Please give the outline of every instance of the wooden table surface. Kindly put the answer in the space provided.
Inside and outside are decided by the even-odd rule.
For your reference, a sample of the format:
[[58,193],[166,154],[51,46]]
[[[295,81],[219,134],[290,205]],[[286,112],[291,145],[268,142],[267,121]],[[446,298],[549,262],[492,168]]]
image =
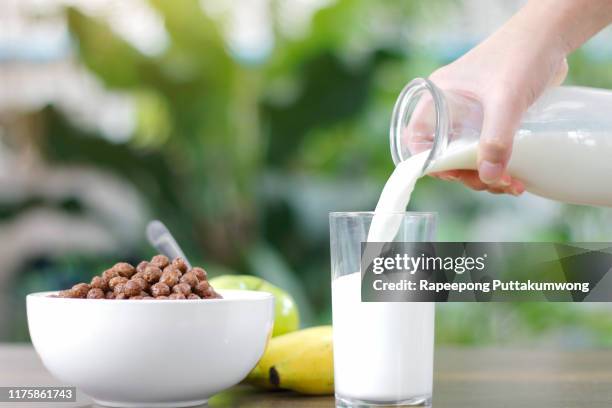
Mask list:
[[[499,407],[526,408],[565,408],[584,407],[595,408],[612,406],[612,351],[586,351],[574,352],[546,350],[462,349],[456,348],[436,350],[434,392],[434,408],[495,408]],[[0,345],[0,386],[30,386],[59,385],[44,368],[30,345]],[[333,397],[306,397],[287,392],[266,393],[255,390],[247,386],[238,386],[211,399],[209,407],[256,407],[260,408],[275,407],[317,408],[334,406]],[[0,403],[0,407],[13,406],[19,408],[40,407],[44,405],[55,407],[78,407],[87,408],[96,407],[83,393],[78,393],[77,402],[72,404],[39,404],[19,403],[11,405]]]

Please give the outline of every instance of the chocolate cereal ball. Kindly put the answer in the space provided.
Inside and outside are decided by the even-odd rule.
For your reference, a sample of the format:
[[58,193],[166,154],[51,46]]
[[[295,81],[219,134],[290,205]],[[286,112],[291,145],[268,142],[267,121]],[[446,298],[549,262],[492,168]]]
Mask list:
[[200,281],[195,287],[193,291],[195,293],[201,297],[205,297],[205,295],[210,287],[210,284],[206,281]]
[[159,281],[164,283],[170,287],[172,287],[178,283],[181,277],[181,274],[179,270],[171,266],[165,268]]
[[159,254],[155,256],[151,259],[150,264],[152,264],[158,267],[163,270],[165,267],[169,265],[169,258],[164,255]]
[[149,264],[149,262],[147,261],[141,261],[136,267],[136,273],[144,273],[144,271]]
[[172,300],[182,300],[186,299],[186,296],[182,293],[172,293],[168,298]]
[[199,282],[199,281],[195,274],[190,272],[186,272],[180,279],[180,283],[184,283],[189,284],[190,288],[194,288]]
[[110,300],[111,299],[115,299],[115,295],[113,291],[108,291],[107,293],[106,291],[105,298]]
[[63,298],[75,298],[77,297],[75,293],[72,289],[66,289],[68,290],[63,290],[58,293],[58,297]]
[[133,280],[139,278],[145,279],[144,278],[144,271],[142,272],[137,272],[129,279]]
[[198,295],[194,293],[190,293],[187,297],[187,299],[193,300],[200,299],[201,299]]
[[120,294],[124,294],[125,287],[125,283],[119,283],[114,287],[113,292],[114,292],[116,297]]
[[199,267],[193,267],[189,272],[194,274],[197,277],[198,281],[207,280],[207,274],[205,270],[203,268]]
[[218,293],[211,287],[206,291],[204,298],[203,296],[204,299],[220,299],[223,297]]
[[118,293],[120,294],[116,294],[115,297],[116,300],[121,300],[128,299],[128,296],[123,293]]
[[123,292],[128,296],[132,297],[133,296],[138,296],[141,294],[142,290],[141,285],[137,282],[131,280],[127,282],[126,281]]
[[87,295],[87,298],[90,299],[103,299],[105,298],[105,294],[103,290],[99,288],[94,288],[90,289]]
[[102,274],[102,278],[108,282],[113,278],[119,276],[118,272],[114,269],[113,268],[105,270]]
[[80,298],[85,298],[91,288],[92,287],[88,284],[84,283],[80,283],[73,286],[72,289],[73,292],[75,297]]
[[116,264],[111,268],[117,272],[119,276],[122,276],[129,279],[136,271],[134,267],[130,264],[125,262],[121,262]]
[[190,292],[191,294],[191,288],[188,284],[184,283],[179,283],[172,288],[173,293],[182,294],[186,297]]
[[214,298],[215,296],[215,294],[213,290],[210,287],[202,293],[202,298],[207,299]]
[[187,264],[185,260],[179,257],[177,257],[172,261],[172,265],[182,273],[184,273],[186,272],[188,268]]
[[194,292],[204,299],[221,298],[223,297],[216,292],[215,292],[213,288],[209,285],[207,281],[203,281],[198,284],[194,290]]
[[121,276],[116,276],[110,280],[108,284],[110,289],[115,290],[116,286],[120,284],[124,284],[129,280],[125,277]]
[[131,281],[135,282],[140,286],[141,290],[145,291],[149,290],[150,285],[148,283],[143,277],[132,277]]
[[103,278],[99,276],[94,276],[92,279],[90,284],[92,288],[96,288],[102,290],[102,291],[106,291],[109,289],[108,285],[108,281],[107,281]]
[[162,282],[159,282],[151,286],[151,293],[154,297],[165,296],[169,295],[170,293],[170,287],[166,284]]
[[143,277],[149,284],[152,284],[158,282],[161,276],[162,272],[160,268],[154,265],[150,265],[146,267],[144,272]]

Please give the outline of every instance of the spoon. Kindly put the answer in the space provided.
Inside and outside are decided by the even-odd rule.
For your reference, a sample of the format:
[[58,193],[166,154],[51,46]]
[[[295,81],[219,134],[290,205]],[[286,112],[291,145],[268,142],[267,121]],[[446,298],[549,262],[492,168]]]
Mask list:
[[191,265],[179,245],[166,226],[160,220],[151,220],[146,227],[146,235],[149,242],[158,252],[166,256],[171,260],[179,257],[185,260],[187,265],[191,270]]

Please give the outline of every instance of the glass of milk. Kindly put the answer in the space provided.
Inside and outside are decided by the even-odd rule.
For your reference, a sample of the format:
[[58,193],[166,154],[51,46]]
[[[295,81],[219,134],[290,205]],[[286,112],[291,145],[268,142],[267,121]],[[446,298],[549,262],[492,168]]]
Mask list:
[[361,243],[367,241],[370,225],[384,217],[386,222],[393,225],[393,232],[386,236],[379,234],[375,237],[370,236],[370,241],[422,242],[434,240],[436,214],[432,213],[408,212],[387,213],[361,212],[330,213],[330,235],[331,255],[335,385],[336,407],[397,406],[430,406],[432,394],[435,303],[403,302],[361,302],[361,276],[360,269]]

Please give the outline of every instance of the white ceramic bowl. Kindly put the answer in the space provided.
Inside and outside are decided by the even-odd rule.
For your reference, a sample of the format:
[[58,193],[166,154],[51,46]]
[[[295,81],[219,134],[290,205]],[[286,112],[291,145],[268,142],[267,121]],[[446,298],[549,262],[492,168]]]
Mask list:
[[240,382],[256,364],[262,355],[272,330],[274,315],[274,298],[267,292],[220,290],[224,299],[196,300],[107,300],[50,298],[51,291],[27,295],[27,312],[30,335],[34,346],[48,370],[66,385],[74,386],[90,396],[99,404],[114,407],[182,407],[203,404],[214,394]]

